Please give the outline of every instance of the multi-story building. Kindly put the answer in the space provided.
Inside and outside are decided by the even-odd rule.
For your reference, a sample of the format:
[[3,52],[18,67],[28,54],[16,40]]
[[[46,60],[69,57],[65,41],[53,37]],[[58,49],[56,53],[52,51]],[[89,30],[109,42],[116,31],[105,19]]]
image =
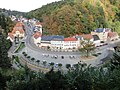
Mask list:
[[67,37],[69,38],[64,38],[63,47],[63,49],[69,49],[67,50],[72,49],[77,49],[80,45],[79,39],[78,41],[76,38],[72,37]]
[[110,28],[99,28],[91,32],[91,35],[98,35],[98,37],[99,37],[101,42],[103,42],[107,41],[108,37],[108,33],[112,31],[111,30]]
[[119,39],[119,36],[117,32],[109,32],[108,35],[108,41],[113,41]]
[[41,42],[41,38],[42,34],[41,33],[37,31],[33,36],[34,38],[33,37],[34,43],[37,45],[35,46],[39,46]]
[[25,36],[25,32],[23,27],[23,23],[19,22],[14,26],[14,27],[12,31],[9,33],[8,32],[8,37],[6,38],[11,40],[9,41],[13,42],[15,39],[16,37],[18,40],[23,38]]
[[[64,38],[64,36],[55,35],[53,36],[41,36],[42,34],[37,36],[41,37],[35,41],[36,44],[39,43],[39,47],[50,47],[48,48],[55,50],[53,49],[64,50],[68,50],[77,49],[81,47],[81,41],[89,40],[89,41],[93,42],[93,43],[96,47],[98,46],[102,46],[100,45],[105,44],[103,42],[115,40],[119,38],[118,34],[115,32],[111,32],[111,29],[107,28],[99,28],[94,31],[90,33],[92,34],[87,34],[77,35],[72,37]],[[38,30],[37,32],[39,32]]]
[[37,31],[41,33],[42,35],[42,24],[40,22],[36,22],[35,24],[34,31],[36,32]]

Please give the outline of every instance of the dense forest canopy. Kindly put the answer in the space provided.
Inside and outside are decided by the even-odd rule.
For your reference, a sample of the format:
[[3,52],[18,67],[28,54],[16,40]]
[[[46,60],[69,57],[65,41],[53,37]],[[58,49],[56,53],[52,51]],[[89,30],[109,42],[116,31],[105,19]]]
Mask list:
[[45,34],[58,34],[66,36],[70,36],[75,34],[78,33],[78,34],[83,33],[88,33],[92,30],[94,30],[97,28],[112,28],[113,31],[120,31],[120,4],[119,0],[61,0],[63,1],[55,2],[54,2],[50,4],[44,6],[38,9],[32,11],[28,13],[29,18],[30,17],[34,17],[38,19],[43,22],[43,25]]
[[26,13],[24,12],[23,12],[12,10],[9,9],[9,10],[2,8],[4,9],[0,8],[0,14],[4,14],[5,16],[9,16],[13,15],[19,17],[19,16],[23,16],[26,17]]
[[13,28],[14,24],[9,17],[5,17],[4,15],[0,15],[0,68],[6,68],[10,67],[10,59],[8,57],[7,51],[8,51],[11,45],[10,41],[6,39],[9,31]]

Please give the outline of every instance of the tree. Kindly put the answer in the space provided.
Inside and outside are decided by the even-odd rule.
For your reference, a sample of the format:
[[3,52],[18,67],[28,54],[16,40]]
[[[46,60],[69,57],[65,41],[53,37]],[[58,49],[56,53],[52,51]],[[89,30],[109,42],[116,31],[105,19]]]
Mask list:
[[0,32],[0,67],[3,68],[9,68],[11,65],[10,58],[8,58],[8,53],[6,52],[10,49],[6,47],[8,47],[7,44],[8,41],[6,40],[4,35]]
[[59,69],[61,69],[62,65],[63,64],[59,63],[58,64]]
[[70,70],[71,66],[71,64],[66,64],[66,68]]
[[24,56],[26,57],[27,55],[25,52]]
[[36,58],[31,58],[32,61],[36,60],[34,59]]
[[38,63],[39,66],[40,60],[35,61]]
[[5,90],[6,84],[6,79],[5,78],[1,73],[0,71],[0,82],[1,80],[0,85],[0,90]]
[[45,74],[45,79],[46,77],[49,83],[50,81],[50,85],[49,90],[69,90],[71,89],[67,89],[67,84],[66,77],[59,71],[55,72],[54,70],[53,72],[53,68],[52,70]]
[[89,40],[83,40],[85,41],[81,41],[80,45],[81,43],[81,48],[80,46],[79,51],[84,53],[86,57],[89,57],[91,52],[95,50],[96,48],[94,44],[92,44],[94,43]]
[[54,66],[54,62],[51,62],[50,65],[52,68]]
[[46,66],[47,62],[45,61],[43,61],[43,65]]
[[[30,56],[27,56],[27,58],[30,58]],[[26,54],[25,53],[25,55],[26,55]]]
[[117,52],[113,54],[113,58],[111,60],[111,68],[112,70],[116,68],[119,68],[120,66],[120,53]]

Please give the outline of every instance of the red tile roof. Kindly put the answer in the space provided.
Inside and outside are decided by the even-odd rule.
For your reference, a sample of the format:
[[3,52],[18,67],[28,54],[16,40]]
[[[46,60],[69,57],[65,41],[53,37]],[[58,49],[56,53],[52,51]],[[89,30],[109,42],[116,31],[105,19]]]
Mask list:
[[90,34],[82,34],[84,35],[79,35],[81,36],[85,39],[92,39],[94,37]]
[[77,39],[72,37],[68,37],[70,38],[64,38],[64,41],[77,41]]
[[108,35],[108,37],[114,37],[118,35],[117,32],[109,32]]
[[42,36],[43,35],[39,32],[37,32],[33,35],[35,39],[36,39]]
[[21,22],[17,22],[15,26],[16,27],[23,26],[23,23]]
[[22,29],[17,30],[19,29],[13,29],[12,33],[15,34],[17,32],[15,31],[19,31],[22,35],[24,32],[24,30]]

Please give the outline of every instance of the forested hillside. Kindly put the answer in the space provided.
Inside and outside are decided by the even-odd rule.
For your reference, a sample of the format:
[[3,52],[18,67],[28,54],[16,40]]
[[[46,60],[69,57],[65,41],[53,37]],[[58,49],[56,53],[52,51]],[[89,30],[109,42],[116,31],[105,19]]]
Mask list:
[[13,23],[9,17],[5,17],[4,15],[0,15],[0,68],[6,68],[10,66],[10,59],[8,57],[7,52],[9,49],[11,45],[11,44],[9,40],[6,40],[8,33],[13,27],[14,24]]
[[26,17],[26,13],[24,12],[17,11],[13,10],[9,10],[0,8],[0,14],[4,14],[6,16],[12,16],[10,15],[19,16],[17,17],[22,16]]
[[112,30],[119,31],[120,31],[120,4],[119,0],[63,0],[61,1],[52,3],[44,6],[38,9],[32,11],[28,13],[29,17],[34,17],[40,20],[41,21],[43,21],[44,31],[47,34],[58,34],[68,36],[73,35],[77,33],[79,34],[82,33],[88,33],[92,30],[96,29],[97,28],[112,28]]

